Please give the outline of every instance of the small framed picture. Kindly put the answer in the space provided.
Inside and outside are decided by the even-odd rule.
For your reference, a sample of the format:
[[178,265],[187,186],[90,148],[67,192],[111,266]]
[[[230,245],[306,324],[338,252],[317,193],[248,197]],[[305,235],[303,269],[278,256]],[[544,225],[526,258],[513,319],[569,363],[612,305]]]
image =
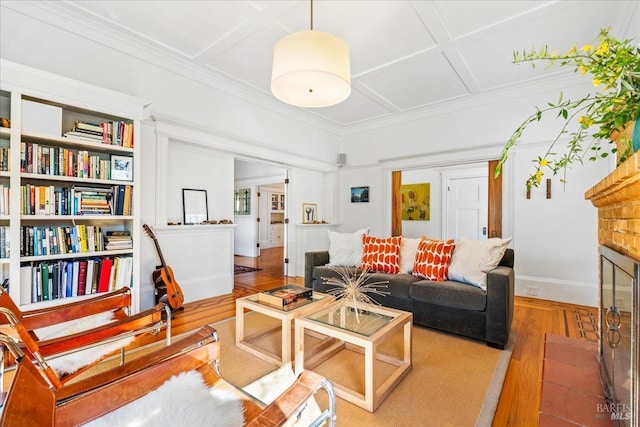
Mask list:
[[182,189],[183,197],[183,216],[184,224],[199,224],[205,221],[208,221],[208,213],[207,190],[189,189]]
[[360,187],[351,187],[351,203],[369,203],[369,186],[362,186]]
[[315,204],[307,203],[303,203],[302,212],[303,217],[303,221],[301,221],[305,224],[313,223],[317,222],[317,205]]
[[133,157],[127,156],[115,155],[111,155],[111,176],[110,176],[112,180],[127,181],[133,181]]

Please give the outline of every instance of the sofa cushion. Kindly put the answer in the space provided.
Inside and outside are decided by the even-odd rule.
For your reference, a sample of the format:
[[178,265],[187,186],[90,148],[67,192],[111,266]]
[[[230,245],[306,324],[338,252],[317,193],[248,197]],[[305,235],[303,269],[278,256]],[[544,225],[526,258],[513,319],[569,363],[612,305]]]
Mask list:
[[412,273],[417,251],[420,242],[423,238],[408,238],[403,236],[400,247],[400,273],[406,274],[410,274]]
[[367,227],[352,233],[341,233],[328,230],[329,246],[329,265],[342,266],[360,266],[362,259],[362,255],[363,245],[362,236],[370,231]]
[[370,277],[367,281],[367,283],[374,283],[387,281],[386,288],[382,287],[378,288],[382,291],[387,291],[391,295],[401,297],[409,297],[410,293],[410,286],[414,283],[418,282],[420,279],[414,276],[406,274],[394,274],[378,272],[376,273],[370,273]]
[[447,272],[454,246],[453,240],[443,241],[427,239],[423,239],[419,244],[413,269],[413,275],[429,280],[440,281],[446,280],[447,276]]
[[395,273],[399,273],[400,247],[402,237],[398,236],[385,238],[381,238],[367,235],[363,235],[363,252],[361,269],[376,272]]
[[448,280],[441,282],[435,282],[426,280],[422,280],[413,284],[410,289],[410,296],[417,301],[422,301],[432,304],[457,308],[476,311],[484,311],[486,307],[486,292],[479,288],[462,283]]
[[[366,284],[374,284],[378,282],[389,282],[387,283],[380,283],[381,286],[376,288],[383,292],[389,292],[389,294],[394,296],[408,298],[410,290],[410,285],[420,280],[420,279],[411,275],[401,274],[394,274],[377,272],[367,274]],[[313,279],[317,282],[318,280],[324,282],[329,278],[341,278],[341,274],[346,274],[352,276],[363,271],[354,267],[341,267],[339,268],[327,266],[316,266],[313,271]],[[319,287],[325,292],[337,286],[332,285],[326,286]]]
[[485,240],[472,240],[463,237],[458,241],[454,250],[448,272],[448,278],[451,280],[462,282],[477,286],[486,291],[487,278],[486,273],[496,268],[502,259],[511,238],[507,239],[493,238]]

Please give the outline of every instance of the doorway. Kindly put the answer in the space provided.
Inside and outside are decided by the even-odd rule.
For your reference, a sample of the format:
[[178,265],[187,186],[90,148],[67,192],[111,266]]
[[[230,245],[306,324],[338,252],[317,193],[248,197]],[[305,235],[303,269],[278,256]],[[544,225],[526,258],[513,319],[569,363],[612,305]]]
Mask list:
[[273,254],[281,254],[280,273],[286,273],[285,262],[287,255],[287,189],[287,170],[283,166],[246,159],[235,159],[234,170],[234,188],[251,188],[251,209],[247,215],[236,215],[234,219],[236,226],[234,237],[234,255],[255,258],[258,263],[262,249],[275,249],[268,251],[269,258],[273,259]]
[[[403,235],[410,237],[428,236],[432,238],[443,239],[459,238],[465,235],[473,239],[483,239],[502,236],[502,186],[501,175],[495,178],[494,173],[497,161],[464,165],[444,165],[404,171],[393,171],[391,176],[392,184],[391,229],[394,235]],[[415,183],[430,183],[431,191],[430,202],[431,214],[429,221],[402,221],[402,184],[412,184]],[[449,202],[451,192],[455,194],[455,203]]]

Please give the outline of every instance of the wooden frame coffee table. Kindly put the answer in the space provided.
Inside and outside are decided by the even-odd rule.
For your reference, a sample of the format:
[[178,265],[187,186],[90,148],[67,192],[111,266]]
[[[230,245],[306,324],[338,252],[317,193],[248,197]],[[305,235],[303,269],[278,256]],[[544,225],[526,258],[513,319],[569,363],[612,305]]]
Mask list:
[[[295,370],[297,375],[305,369],[313,369],[333,356],[345,349],[364,354],[364,393],[350,389],[336,382],[333,378],[329,378],[335,387],[336,395],[371,412],[375,411],[380,404],[409,372],[412,362],[412,313],[374,305],[357,305],[361,308],[357,316],[353,306],[337,300],[325,308],[295,319]],[[385,354],[378,349],[387,339],[397,333],[402,333],[402,356]],[[324,338],[323,342],[313,351],[305,355],[305,334]],[[395,368],[384,380],[378,377],[374,365],[376,361],[390,365]]]
[[[258,301],[258,294],[236,299],[236,311],[235,342],[236,346],[268,362],[280,365],[292,361],[292,338],[293,320],[298,317],[306,315],[321,309],[336,299],[332,296],[318,292],[313,292],[312,299],[309,303],[287,311],[278,308]],[[245,328],[245,314],[252,311],[280,320],[280,325],[248,334]],[[277,333],[281,331],[281,356],[271,353],[255,344],[256,341],[268,335]]]

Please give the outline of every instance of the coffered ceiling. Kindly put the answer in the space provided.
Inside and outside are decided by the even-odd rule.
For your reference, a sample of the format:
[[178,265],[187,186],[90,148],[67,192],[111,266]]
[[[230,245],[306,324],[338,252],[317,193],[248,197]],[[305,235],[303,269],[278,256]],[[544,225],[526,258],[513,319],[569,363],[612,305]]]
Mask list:
[[[592,43],[600,28],[610,26],[617,37],[629,37],[638,31],[638,1],[523,1],[315,0],[314,5],[314,29],[334,33],[350,46],[352,81],[352,93],[346,101],[336,106],[310,110],[306,113],[344,128],[393,118],[409,113],[415,114],[445,103],[524,85],[547,78],[559,71],[513,65],[511,61],[513,51],[547,45],[565,50],[576,44]],[[170,59],[216,76],[241,91],[275,104],[280,102],[269,93],[273,45],[288,33],[309,29],[309,0],[277,1],[63,1],[49,2],[47,7],[80,17],[84,22],[155,55],[159,61]]]

